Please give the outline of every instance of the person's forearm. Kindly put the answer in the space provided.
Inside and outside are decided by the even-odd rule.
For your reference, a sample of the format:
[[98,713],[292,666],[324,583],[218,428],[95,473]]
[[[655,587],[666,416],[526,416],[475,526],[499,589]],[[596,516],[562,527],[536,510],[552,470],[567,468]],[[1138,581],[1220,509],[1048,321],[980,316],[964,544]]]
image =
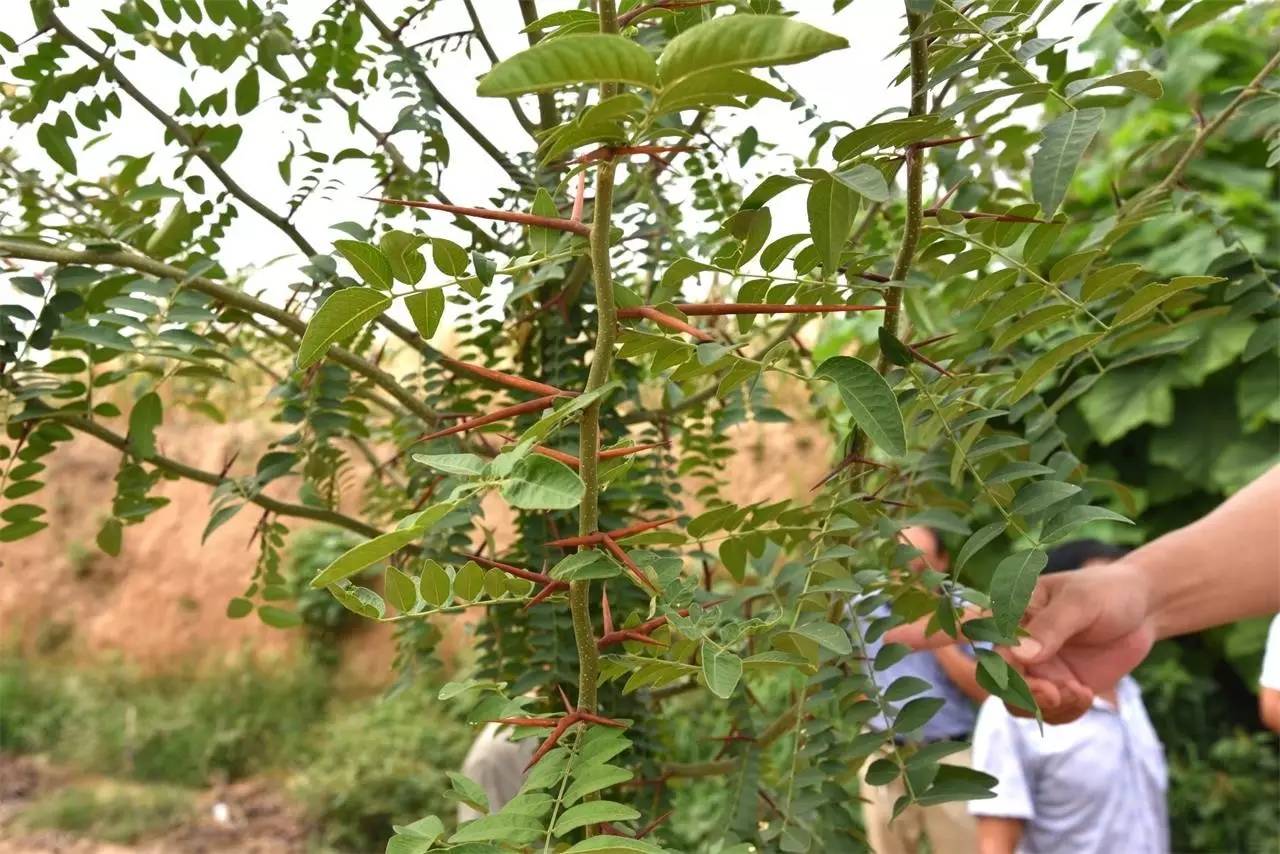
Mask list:
[[977,822],[978,854],[1013,854],[1016,850],[1023,831],[1023,820],[997,817],[979,816]]
[[1280,691],[1263,687],[1259,693],[1259,716],[1265,727],[1274,732],[1280,733]]
[[1159,639],[1187,633],[1249,617],[1276,613],[1280,608],[1280,466],[1276,466],[1201,520],[1156,540],[1126,557],[1123,562],[1139,572],[1149,591],[1148,612]]

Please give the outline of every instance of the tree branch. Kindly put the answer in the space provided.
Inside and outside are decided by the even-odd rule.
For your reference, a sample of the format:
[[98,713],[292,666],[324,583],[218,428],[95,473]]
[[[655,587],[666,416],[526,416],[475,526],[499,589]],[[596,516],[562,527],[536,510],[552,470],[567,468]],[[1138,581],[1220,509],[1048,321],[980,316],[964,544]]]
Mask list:
[[[473,0],[463,0],[464,6],[471,21],[473,31],[483,50],[493,65],[497,65],[500,61],[485,32],[474,5]],[[517,99],[513,97],[507,99],[513,113],[517,121],[526,132],[533,136],[538,129],[527,116],[521,108]]]
[[[237,493],[247,500],[274,514],[312,520],[344,528],[369,538],[379,536],[382,532],[378,529],[359,520],[336,511],[277,500],[259,492],[252,495]],[[136,454],[125,437],[94,421],[77,416],[60,415],[55,411],[47,417],[73,429],[91,436],[124,452]],[[237,483],[234,479],[193,467],[157,453],[139,458],[144,461],[179,477],[217,487],[227,483]]]
[[[172,278],[223,303],[270,319],[299,336],[305,331],[307,324],[299,317],[237,290],[200,276],[193,276],[185,270],[129,251],[79,251],[0,238],[0,257],[17,258],[61,264],[109,265],[127,268],[155,276]],[[405,389],[390,375],[366,359],[341,348],[331,347],[328,353],[330,358],[356,372],[387,392],[407,410],[431,425],[440,421],[438,414],[424,404],[416,395]]]

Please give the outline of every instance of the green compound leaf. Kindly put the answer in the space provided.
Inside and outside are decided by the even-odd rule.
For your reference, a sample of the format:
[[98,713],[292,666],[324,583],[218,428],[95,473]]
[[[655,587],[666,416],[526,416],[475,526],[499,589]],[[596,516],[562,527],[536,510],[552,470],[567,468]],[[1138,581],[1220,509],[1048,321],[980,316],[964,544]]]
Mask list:
[[882,376],[868,363],[854,357],[836,356],[823,361],[814,375],[834,381],[855,422],[879,446],[892,455],[905,455],[907,447],[903,417],[894,393]]

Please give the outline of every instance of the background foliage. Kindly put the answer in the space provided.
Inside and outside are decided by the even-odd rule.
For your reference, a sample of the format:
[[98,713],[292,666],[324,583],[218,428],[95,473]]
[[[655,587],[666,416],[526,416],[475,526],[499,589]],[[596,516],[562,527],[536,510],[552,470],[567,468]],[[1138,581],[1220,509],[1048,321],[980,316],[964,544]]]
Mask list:
[[[208,532],[256,504],[259,570],[227,615],[326,634],[341,626],[329,600],[299,597],[283,555],[299,519],[347,529],[361,545],[311,544],[333,556],[310,583],[350,613],[395,623],[407,682],[438,639],[428,616],[485,607],[476,674],[438,692],[472,722],[505,717],[533,735],[576,714],[607,715],[546,752],[516,804],[456,830],[428,817],[396,832],[399,851],[540,846],[602,851],[586,827],[637,835],[675,807],[656,839],[676,850],[844,850],[859,841],[855,769],[889,738],[859,725],[883,709],[908,734],[938,710],[921,686],[875,681],[897,646],[868,663],[858,651],[898,621],[927,615],[954,632],[956,593],[995,610],[968,637],[1009,642],[1048,545],[1085,532],[1137,542],[1202,512],[1275,458],[1277,221],[1274,8],[1215,2],[1117,3],[1081,59],[1040,28],[1058,2],[907,0],[900,51],[911,102],[860,127],[810,111],[775,70],[845,46],[772,2],[611,4],[544,17],[522,2],[530,49],[500,63],[480,28],[421,42],[434,3],[396,17],[361,0],[334,3],[304,28],[271,3],[130,0],[107,15],[111,28],[77,33],[54,2],[31,4],[39,34],[21,45],[6,37],[5,118],[28,131],[64,174],[52,182],[6,151],[2,186],[11,193],[0,254],[25,262],[8,281],[24,299],[0,306],[5,422],[0,541],[41,531],[41,459],[80,432],[120,452],[116,497],[97,544],[108,553],[166,499],[151,494],[163,477],[188,477],[214,487]],[[1269,814],[1224,830],[1209,820],[1233,793],[1203,798],[1209,768],[1267,772],[1270,746],[1227,730],[1243,721],[1248,681],[1225,682],[1224,713],[1192,731],[1170,725],[1189,697],[1256,650],[1256,626],[1170,646],[1150,666],[1163,731],[1179,763],[1179,839],[1194,845],[1261,838]],[[848,454],[810,501],[735,506],[721,492],[734,423],[802,417],[826,420]],[[265,455],[215,472],[191,468],[156,441],[157,426],[178,407],[220,420],[212,389],[253,386],[262,382],[280,435]],[[446,97],[432,74],[441,51],[479,48],[496,63],[478,91],[510,102],[529,140],[493,141]],[[271,206],[227,170],[246,124],[270,109],[291,117],[280,173],[293,195]],[[870,768],[875,780],[907,779],[910,798],[925,803],[983,795],[990,778],[945,764],[937,750],[896,751]],[[289,296],[253,292],[253,272],[227,263],[227,228],[246,216],[288,239],[296,268]],[[429,205],[382,204],[319,241],[301,226],[309,199],[339,192],[331,167],[366,160],[381,197]],[[721,117],[769,99],[790,99],[815,128],[808,157],[766,167],[767,128],[729,138]],[[446,126],[481,149],[510,180],[494,198],[461,200],[500,215],[451,208],[438,183],[452,144]],[[92,176],[80,164],[123,118],[158,122],[176,159],[126,152]],[[898,529],[928,523],[955,538],[955,575],[912,577]],[[173,105],[159,106],[124,69],[137,52],[155,52],[193,76]],[[516,545],[498,556],[477,507],[491,489],[518,512]],[[553,542],[672,516],[674,523],[574,553]],[[983,679],[1010,702],[1030,701],[1020,678],[990,658]],[[814,350],[793,343],[803,315],[860,306],[824,325]],[[373,92],[398,105],[395,126],[378,128],[360,110]],[[308,127],[341,121],[362,141],[335,151]],[[787,411],[768,389],[781,381],[806,390],[805,412]],[[427,218],[442,204],[471,242],[464,248]],[[888,603],[894,614],[863,628],[844,619],[852,596],[863,616]],[[445,307],[455,319],[451,360],[433,346]],[[502,431],[469,432],[467,419],[502,411]],[[788,217],[782,193],[805,197],[803,220]],[[536,585],[553,598],[526,610]],[[342,762],[320,775],[349,780]],[[626,850],[661,850],[634,837]]]

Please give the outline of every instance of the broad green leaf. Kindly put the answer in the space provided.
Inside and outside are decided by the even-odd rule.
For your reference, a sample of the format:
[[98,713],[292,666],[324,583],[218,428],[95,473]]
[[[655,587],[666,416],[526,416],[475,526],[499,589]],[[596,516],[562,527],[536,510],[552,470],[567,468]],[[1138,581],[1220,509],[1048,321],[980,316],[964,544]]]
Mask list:
[[258,608],[258,615],[262,622],[274,628],[283,629],[294,628],[302,624],[301,618],[296,612],[269,605],[263,605]]
[[998,654],[992,650],[978,648],[976,654],[979,666],[976,673],[977,680],[982,687],[1006,702],[1039,716],[1034,697],[1020,674],[1015,670]]
[[155,432],[163,418],[163,407],[160,397],[154,392],[148,392],[136,401],[130,413],[128,435],[130,449],[139,459],[149,459],[156,454]]
[[702,646],[702,671],[708,686],[712,693],[725,700],[731,697],[742,675],[743,665],[741,658],[731,651],[713,646],[705,642]]
[[520,460],[502,485],[500,494],[512,507],[527,510],[573,509],[581,503],[585,490],[584,484],[576,472],[562,462],[540,455],[532,455]]
[[845,161],[872,148],[896,148],[937,136],[944,136],[955,127],[951,121],[935,116],[919,116],[875,123],[858,128],[837,142],[832,154],[840,161]]
[[870,164],[863,163],[834,173],[836,179],[863,197],[872,202],[887,202],[890,196],[889,189],[882,172]]
[[1040,540],[1044,544],[1062,541],[1077,528],[1090,523],[1103,521],[1133,524],[1131,520],[1120,514],[1103,507],[1081,505],[1068,508],[1050,518],[1045,524]]
[[457,454],[413,454],[412,459],[416,462],[443,473],[456,476],[477,477],[484,473],[488,461],[474,454],[461,453]]
[[989,591],[994,619],[1000,631],[1010,636],[1017,627],[1020,619],[1028,604],[1040,573],[1047,563],[1047,556],[1042,549],[1031,549],[1010,555],[998,564],[992,576]]
[[825,275],[829,278],[835,275],[843,249],[850,234],[858,206],[858,196],[846,184],[828,176],[815,181],[810,188],[807,199],[807,208],[811,237],[821,260]]
[[419,582],[419,586],[423,599],[434,607],[443,607],[449,601],[451,589],[451,579],[446,569],[434,560],[427,560],[423,566]]
[[1037,308],[1023,316],[999,334],[994,340],[992,345],[994,349],[1003,349],[1020,340],[1072,314],[1074,310],[1072,306],[1057,304]]
[[483,814],[490,812],[490,807],[488,797],[483,787],[468,777],[458,772],[448,771],[447,775],[451,782],[452,791],[461,802],[470,806],[478,812]]
[[826,52],[848,47],[848,40],[794,19],[773,15],[739,14],[714,18],[685,30],[670,41],[658,60],[658,72],[665,90],[692,75],[714,69],[728,69],[783,65],[801,62]]
[[685,77],[675,85],[664,88],[657,100],[656,112],[663,113],[698,107],[721,105],[735,105],[743,98],[791,100],[792,96],[785,91],[744,71],[729,69],[711,69]]
[[911,700],[902,707],[894,718],[893,726],[896,733],[908,733],[917,730],[929,721],[942,707],[946,701],[936,697],[922,697]]
[[543,41],[501,62],[481,79],[476,93],[483,97],[507,97],[533,92],[545,91],[586,83],[620,82],[652,89],[657,89],[656,66],[648,51],[637,43],[623,36],[612,34],[574,34]]
[[1136,69],[1106,76],[1089,78],[1073,81],[1066,86],[1065,94],[1069,98],[1093,89],[1112,86],[1122,87],[1154,99],[1160,98],[1163,93],[1163,88],[1159,80],[1148,71]]
[[621,574],[622,568],[611,556],[595,549],[591,549],[572,553],[558,562],[549,573],[551,577],[560,580],[595,580],[611,578]]
[[1074,337],[1060,344],[1038,358],[1028,367],[1006,396],[1009,403],[1015,403],[1035,388],[1038,383],[1062,362],[1074,355],[1087,349],[1100,340],[1106,333],[1089,333]]
[[1223,281],[1222,277],[1208,276],[1183,276],[1172,279],[1169,283],[1156,283],[1145,285],[1120,305],[1113,320],[1113,325],[1129,323],[1144,316],[1170,297],[1182,291]]
[[938,772],[929,788],[916,796],[915,802],[923,806],[930,806],[950,802],[986,799],[995,797],[994,787],[999,783],[996,777],[966,767],[942,764],[938,766]]
[[904,422],[897,400],[888,384],[872,366],[854,357],[835,356],[826,360],[818,368],[814,376],[827,378],[834,381],[855,422],[879,446],[892,455],[903,456],[907,449]]
[[380,250],[390,265],[394,278],[406,284],[416,284],[426,273],[426,262],[419,248],[428,242],[428,238],[393,229],[381,238],[379,245]]
[[797,634],[809,639],[827,649],[840,655],[848,655],[852,653],[852,646],[847,634],[841,627],[825,621],[818,621],[796,626],[793,631]]
[[582,803],[571,807],[559,816],[554,828],[555,835],[561,837],[577,828],[606,822],[629,821],[640,817],[640,813],[632,807],[615,802],[602,800]]
[[867,783],[874,786],[881,786],[886,785],[898,777],[900,770],[899,766],[894,761],[887,759],[879,759],[872,762],[866,771],[865,778]]
[[566,851],[565,854],[667,854],[667,850],[660,847],[644,839],[634,839],[622,836],[604,835],[586,839],[576,844]]
[[464,566],[460,568],[454,580],[454,591],[458,597],[469,602],[478,601],[484,589],[484,569],[474,561],[468,561]]
[[467,272],[468,262],[468,256],[464,248],[449,239],[436,237],[431,240],[433,262],[440,271],[449,276],[456,278],[463,276]]
[[1043,480],[1030,483],[1020,489],[1013,502],[1012,509],[1017,514],[1028,515],[1040,512],[1073,496],[1081,491],[1081,487],[1074,484],[1050,480]]
[[461,826],[447,841],[456,847],[462,843],[475,842],[503,842],[515,846],[521,846],[530,841],[541,838],[543,830],[542,822],[531,816],[500,812],[495,814],[482,817]]
[[1090,273],[1085,279],[1081,289],[1080,298],[1086,302],[1104,298],[1123,287],[1132,279],[1142,271],[1142,265],[1135,263],[1124,263],[1110,266]]
[[370,288],[347,288],[335,292],[323,303],[309,322],[300,342],[297,358],[297,368],[305,369],[318,362],[323,358],[330,345],[354,334],[366,324],[381,314],[393,302],[389,296]]
[[955,564],[955,571],[959,572],[969,560],[988,544],[1005,531],[1008,524],[1002,521],[988,524],[970,536],[961,549],[957,556]]
[[1033,158],[1031,171],[1032,195],[1047,216],[1052,217],[1061,205],[1080,160],[1101,124],[1105,111],[1099,107],[1068,112],[1052,121],[1042,130],[1042,141]]
[[311,582],[311,587],[319,589],[336,583],[356,573],[393,554],[400,549],[420,538],[425,532],[425,527],[412,527],[392,531],[369,540],[356,546],[337,558],[321,571]]
[[903,676],[894,680],[883,692],[883,699],[890,702],[896,702],[929,690],[933,686],[926,680],[912,676]]
[[393,274],[391,264],[379,249],[369,244],[353,240],[336,240],[334,246],[352,266],[363,282],[371,287],[381,290],[390,290],[393,283]]
[[561,799],[562,804],[571,805],[586,795],[629,781],[634,777],[633,773],[628,769],[608,764],[592,764],[574,771],[571,783]]
[[429,341],[437,331],[445,309],[445,296],[443,290],[439,288],[432,288],[427,290],[411,294],[404,298],[404,303],[416,328],[423,339]]
[[390,604],[403,614],[412,610],[417,603],[417,589],[412,579],[397,568],[388,566],[384,579],[384,591]]

